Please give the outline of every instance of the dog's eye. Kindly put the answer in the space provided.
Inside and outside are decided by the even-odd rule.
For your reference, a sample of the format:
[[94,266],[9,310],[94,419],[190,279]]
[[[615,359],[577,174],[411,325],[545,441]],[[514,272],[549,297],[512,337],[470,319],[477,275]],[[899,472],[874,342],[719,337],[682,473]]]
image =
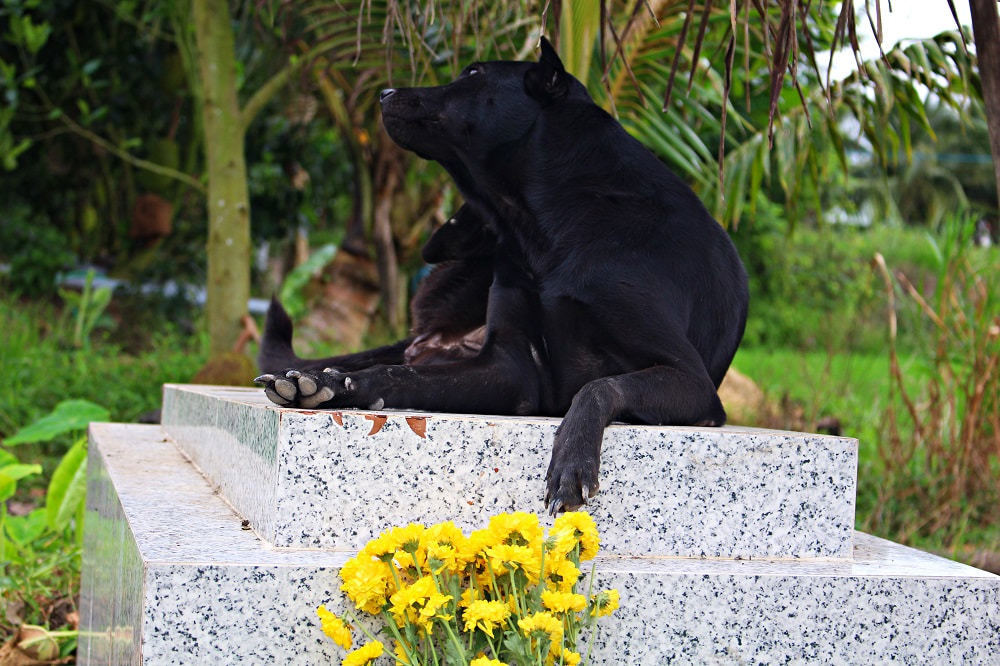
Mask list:
[[470,76],[475,75],[480,73],[480,68],[477,66],[469,66],[464,73],[466,76]]

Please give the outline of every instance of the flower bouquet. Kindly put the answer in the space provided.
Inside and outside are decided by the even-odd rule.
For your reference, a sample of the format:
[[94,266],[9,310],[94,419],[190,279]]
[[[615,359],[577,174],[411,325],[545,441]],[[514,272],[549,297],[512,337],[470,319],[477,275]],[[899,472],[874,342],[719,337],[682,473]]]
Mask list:
[[[587,656],[592,645],[595,620],[616,610],[619,601],[616,589],[594,593],[592,570],[586,595],[576,592],[581,573],[580,563],[594,558],[600,544],[594,520],[584,511],[559,515],[546,537],[536,515],[520,512],[492,517],[488,528],[465,535],[450,521],[427,528],[417,524],[391,529],[373,540],[341,568],[342,590],[358,610],[384,619],[383,633],[393,642],[395,664],[410,666],[439,665],[483,666],[579,664],[583,658],[579,644],[581,628],[591,627]],[[383,643],[360,626],[350,611],[340,618],[321,606],[317,609],[325,633],[347,651],[353,646],[350,624],[363,630],[369,642],[346,655],[343,666],[365,666],[387,651]]]

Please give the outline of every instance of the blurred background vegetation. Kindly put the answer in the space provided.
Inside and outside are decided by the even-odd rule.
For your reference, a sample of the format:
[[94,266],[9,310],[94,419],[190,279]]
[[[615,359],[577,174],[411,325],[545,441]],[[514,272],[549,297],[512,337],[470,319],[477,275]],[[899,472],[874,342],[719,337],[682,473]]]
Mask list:
[[[68,399],[88,400],[119,421],[155,419],[163,381],[246,382],[253,374],[254,334],[267,298],[278,292],[295,315],[304,351],[320,354],[382,343],[406,333],[406,304],[423,270],[418,248],[460,202],[442,170],[396,148],[380,128],[375,101],[382,86],[444,83],[473,59],[531,59],[543,25],[571,70],[601,104],[693,186],[729,230],[751,274],[752,312],[726,405],[736,423],[833,432],[860,438],[858,528],[998,570],[1000,477],[1000,290],[996,184],[983,91],[970,30],[942,24],[939,35],[882,46],[882,54],[837,77],[829,72],[831,55],[880,30],[881,6],[781,0],[727,3],[688,0],[531,2],[267,1],[250,3],[120,0],[0,0],[0,369],[0,497],[1,627],[5,635],[34,636],[35,656],[72,656],[77,589],[81,425],[94,406],[64,405],[49,430],[22,430]],[[209,127],[206,118],[227,104],[228,127]],[[210,62],[229,76],[209,77]]]

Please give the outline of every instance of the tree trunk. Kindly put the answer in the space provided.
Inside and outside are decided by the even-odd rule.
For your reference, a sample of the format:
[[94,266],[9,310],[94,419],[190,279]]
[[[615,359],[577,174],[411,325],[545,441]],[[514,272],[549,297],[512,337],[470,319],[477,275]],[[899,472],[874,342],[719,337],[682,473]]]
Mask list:
[[998,197],[1000,197],[1000,21],[996,0],[970,0],[970,5],[978,67],[986,113]]
[[207,205],[208,225],[207,259],[208,263],[206,316],[210,339],[210,353],[214,356],[231,350],[242,328],[241,318],[246,314],[250,288],[250,256],[249,203],[244,155],[244,130],[238,101],[234,41],[227,0],[197,0],[191,3],[194,20],[202,98],[202,115],[208,179]]

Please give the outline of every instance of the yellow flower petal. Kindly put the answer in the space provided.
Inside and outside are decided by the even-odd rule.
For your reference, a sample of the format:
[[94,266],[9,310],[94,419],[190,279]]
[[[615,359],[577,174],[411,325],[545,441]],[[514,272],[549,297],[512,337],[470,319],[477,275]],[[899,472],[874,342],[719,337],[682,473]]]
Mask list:
[[481,629],[492,639],[494,628],[502,625],[512,613],[503,601],[496,601],[474,600],[470,603],[461,616],[465,624],[464,632],[474,631],[477,627]]
[[342,662],[342,666],[366,666],[383,654],[384,648],[383,644],[378,641],[373,641],[360,648],[348,654]]
[[524,635],[529,637],[533,634],[539,632],[547,634],[552,643],[558,643],[563,631],[563,622],[550,613],[546,612],[537,612],[532,615],[518,620],[518,626]]
[[546,590],[541,593],[541,600],[544,607],[549,610],[557,613],[578,612],[583,611],[587,605],[587,600],[584,595],[567,592],[563,592]]
[[552,560],[547,560],[546,565],[546,583],[549,588],[559,591],[566,592],[572,591],[573,588],[580,576],[581,572],[571,560],[553,556]]
[[352,647],[352,638],[349,630],[341,618],[335,615],[328,610],[324,604],[317,608],[317,613],[321,621],[323,632],[329,637],[338,645],[347,650]]
[[471,661],[469,666],[507,666],[509,665],[505,662],[483,656],[476,658]]
[[386,598],[393,592],[395,587],[389,565],[368,555],[360,554],[347,562],[340,570],[340,576],[343,582],[341,588],[355,604],[356,608],[372,614],[378,614],[386,602]]
[[590,560],[597,554],[599,546],[599,538],[595,522],[588,513],[581,511],[563,513],[555,519],[551,533],[559,535],[570,534],[580,545],[580,561]]
[[591,615],[599,617],[610,615],[615,610],[619,607],[619,592],[615,589],[601,592],[592,598],[592,605]]

